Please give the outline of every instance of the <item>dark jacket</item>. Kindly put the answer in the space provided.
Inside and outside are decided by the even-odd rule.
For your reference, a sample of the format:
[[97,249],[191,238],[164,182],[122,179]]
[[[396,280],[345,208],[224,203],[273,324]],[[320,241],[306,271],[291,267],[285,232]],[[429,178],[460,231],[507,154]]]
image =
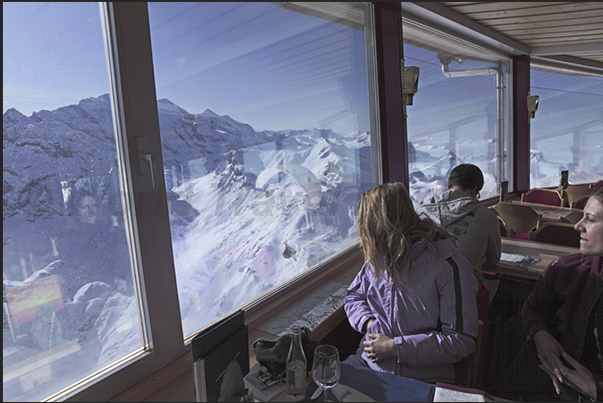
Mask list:
[[579,359],[582,352],[588,318],[603,289],[602,273],[602,257],[584,256],[580,253],[555,259],[542,274],[536,284],[533,292],[526,300],[522,309],[522,321],[531,339],[537,331],[545,329],[554,336],[575,359]]
[[[584,346],[588,321],[594,309],[601,309],[602,304],[596,304],[603,289],[603,258],[599,256],[584,256],[579,253],[555,259],[542,274],[538,280],[533,291],[524,303],[521,314],[523,323],[531,339],[538,330],[545,330],[552,334],[563,346],[568,353],[577,360],[581,359]],[[597,401],[603,401],[603,391],[601,387],[601,380],[597,378]],[[598,316],[603,316],[603,311]]]

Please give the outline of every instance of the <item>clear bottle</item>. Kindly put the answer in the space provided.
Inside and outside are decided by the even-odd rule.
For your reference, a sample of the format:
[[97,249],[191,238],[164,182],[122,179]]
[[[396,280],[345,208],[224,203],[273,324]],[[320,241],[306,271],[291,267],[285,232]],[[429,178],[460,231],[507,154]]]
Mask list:
[[292,326],[292,340],[286,363],[287,396],[289,401],[299,401],[304,399],[306,394],[307,368],[307,361],[302,346],[302,330],[300,326]]

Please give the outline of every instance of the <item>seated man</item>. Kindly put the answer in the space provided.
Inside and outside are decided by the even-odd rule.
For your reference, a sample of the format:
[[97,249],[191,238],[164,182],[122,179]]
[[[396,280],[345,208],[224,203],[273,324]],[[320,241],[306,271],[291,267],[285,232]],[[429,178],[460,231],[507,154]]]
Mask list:
[[471,262],[475,275],[488,290],[489,302],[492,301],[498,287],[498,280],[488,280],[484,278],[483,271],[495,266],[499,263],[501,252],[501,237],[496,213],[483,205],[478,199],[480,191],[484,184],[484,178],[480,168],[472,164],[460,164],[454,168],[450,174],[448,182],[449,190],[443,193],[424,200],[416,209],[419,216],[423,218],[428,217],[447,230],[456,241],[460,253]]

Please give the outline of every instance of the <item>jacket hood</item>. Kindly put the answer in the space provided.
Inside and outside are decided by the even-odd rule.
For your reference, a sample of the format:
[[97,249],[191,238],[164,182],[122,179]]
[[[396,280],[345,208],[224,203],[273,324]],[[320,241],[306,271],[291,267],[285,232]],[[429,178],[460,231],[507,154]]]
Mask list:
[[454,190],[449,190],[438,195],[430,197],[423,201],[417,208],[417,212],[421,218],[429,217],[437,224],[444,227],[458,220],[481,206],[480,201],[462,192]]
[[[436,242],[437,254],[444,260],[454,255],[458,250],[456,242],[453,238],[446,238]],[[423,254],[424,250],[431,247],[423,238],[413,245],[413,253],[416,260],[421,254]]]

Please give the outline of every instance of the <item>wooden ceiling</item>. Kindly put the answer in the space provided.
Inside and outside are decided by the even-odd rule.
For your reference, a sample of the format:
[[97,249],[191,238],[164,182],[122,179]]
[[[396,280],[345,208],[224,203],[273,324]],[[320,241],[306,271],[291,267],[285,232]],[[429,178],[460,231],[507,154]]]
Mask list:
[[513,40],[529,47],[531,56],[536,56],[560,59],[567,57],[585,59],[593,62],[597,65],[603,66],[603,2],[439,2],[438,4],[454,12]]

